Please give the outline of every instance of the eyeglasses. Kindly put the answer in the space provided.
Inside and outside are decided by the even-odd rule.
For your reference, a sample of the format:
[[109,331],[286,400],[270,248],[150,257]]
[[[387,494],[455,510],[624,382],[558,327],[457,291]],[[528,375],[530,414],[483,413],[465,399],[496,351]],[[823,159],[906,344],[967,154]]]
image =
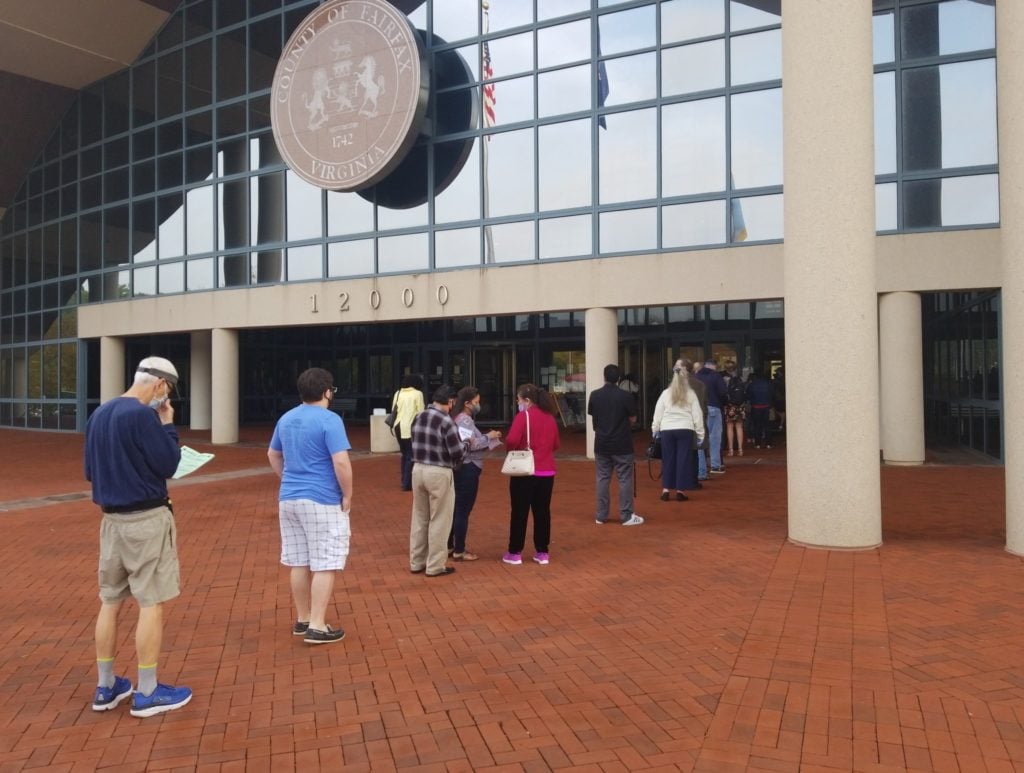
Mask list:
[[332,397],[337,394],[339,387],[335,386],[331,386],[333,387],[329,387],[329,391],[331,392],[332,396]]

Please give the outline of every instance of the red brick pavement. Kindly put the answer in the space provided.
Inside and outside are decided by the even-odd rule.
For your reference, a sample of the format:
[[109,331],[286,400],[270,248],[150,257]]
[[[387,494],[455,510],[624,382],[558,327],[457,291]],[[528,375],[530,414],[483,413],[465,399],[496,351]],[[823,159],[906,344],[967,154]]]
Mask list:
[[[445,579],[427,579],[407,573],[408,496],[397,489],[397,457],[357,455],[352,551],[331,616],[348,631],[343,643],[311,649],[289,634],[292,617],[285,572],[278,564],[274,478],[263,467],[266,428],[246,431],[247,443],[214,449],[219,456],[192,481],[174,488],[183,572],[183,596],[167,605],[162,680],[192,685],[196,697],[184,710],[140,721],[123,710],[92,713],[97,511],[81,493],[80,436],[0,431],[0,567],[0,771],[17,770],[395,770],[767,770],[1024,770],[1024,587],[1021,561],[1003,551],[1002,468],[933,466],[883,469],[884,547],[863,553],[809,550],[786,543],[783,450],[745,456],[686,503],[659,502],[657,485],[641,476],[637,508],[649,521],[635,530],[593,524],[593,464],[581,459],[581,436],[568,436],[555,488],[552,564],[509,567],[499,561],[507,533],[507,485],[491,462],[471,522],[470,547],[485,557]],[[131,610],[125,610],[118,667],[134,679]],[[203,435],[192,433],[186,441],[206,451]],[[365,432],[355,431],[356,447],[365,447]]]

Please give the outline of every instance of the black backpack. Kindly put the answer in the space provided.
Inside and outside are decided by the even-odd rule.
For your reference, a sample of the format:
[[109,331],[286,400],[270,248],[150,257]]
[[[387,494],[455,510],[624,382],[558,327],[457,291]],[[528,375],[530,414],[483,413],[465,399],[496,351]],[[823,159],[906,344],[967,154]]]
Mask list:
[[727,400],[730,405],[742,405],[745,401],[745,394],[746,386],[738,375],[730,378],[727,387]]

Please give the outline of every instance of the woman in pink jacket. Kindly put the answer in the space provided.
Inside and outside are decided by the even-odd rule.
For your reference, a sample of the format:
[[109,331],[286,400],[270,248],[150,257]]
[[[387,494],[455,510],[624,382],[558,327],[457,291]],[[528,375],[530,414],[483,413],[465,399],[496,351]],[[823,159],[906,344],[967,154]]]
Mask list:
[[532,384],[523,384],[517,391],[518,412],[505,439],[508,450],[524,450],[529,447],[533,451],[535,471],[532,476],[511,476],[509,485],[511,512],[508,550],[502,558],[506,564],[521,565],[529,512],[533,511],[534,525],[533,533],[535,552],[533,560],[543,566],[549,563],[549,546],[551,526],[550,506],[556,469],[553,452],[559,448],[559,436],[554,415],[557,409],[553,399],[546,391]]

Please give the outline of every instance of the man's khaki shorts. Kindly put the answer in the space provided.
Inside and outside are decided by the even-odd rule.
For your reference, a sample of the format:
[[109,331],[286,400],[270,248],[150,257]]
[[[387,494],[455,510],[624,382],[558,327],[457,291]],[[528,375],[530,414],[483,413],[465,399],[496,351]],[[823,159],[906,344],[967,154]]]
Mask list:
[[105,603],[115,603],[132,595],[142,608],[162,603],[179,595],[179,563],[176,547],[176,529],[173,514],[166,506],[125,514],[104,514],[100,530],[100,553],[98,573],[100,599]]

